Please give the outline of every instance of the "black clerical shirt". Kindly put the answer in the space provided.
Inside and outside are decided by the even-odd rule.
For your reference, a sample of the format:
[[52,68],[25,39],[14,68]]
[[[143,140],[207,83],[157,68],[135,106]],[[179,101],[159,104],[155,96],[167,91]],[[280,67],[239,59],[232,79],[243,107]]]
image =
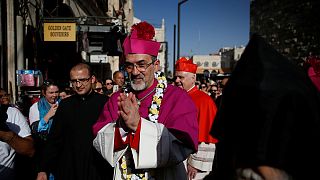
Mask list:
[[40,167],[40,171],[53,172],[56,180],[94,180],[111,179],[113,170],[110,166],[94,148],[92,144],[94,137],[92,131],[92,126],[98,118],[108,98],[107,96],[93,92],[88,95],[82,96],[74,95],[62,101],[55,115],[53,123],[49,134],[48,141],[41,158]]

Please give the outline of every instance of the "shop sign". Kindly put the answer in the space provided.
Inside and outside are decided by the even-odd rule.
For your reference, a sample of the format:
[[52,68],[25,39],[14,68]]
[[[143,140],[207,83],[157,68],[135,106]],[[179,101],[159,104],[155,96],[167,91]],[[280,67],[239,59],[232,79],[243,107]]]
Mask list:
[[76,41],[76,23],[44,23],[44,41]]
[[108,56],[104,54],[101,54],[97,55],[90,55],[90,62],[93,63],[108,63],[109,61]]

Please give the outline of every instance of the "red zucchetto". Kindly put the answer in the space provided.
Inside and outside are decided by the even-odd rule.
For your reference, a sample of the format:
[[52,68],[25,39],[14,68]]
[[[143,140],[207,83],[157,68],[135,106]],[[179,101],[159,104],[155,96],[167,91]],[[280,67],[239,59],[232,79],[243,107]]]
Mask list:
[[197,69],[197,65],[192,62],[194,61],[190,60],[186,59],[188,58],[183,57],[181,58],[176,62],[175,69],[177,71],[181,71],[188,72],[196,74]]

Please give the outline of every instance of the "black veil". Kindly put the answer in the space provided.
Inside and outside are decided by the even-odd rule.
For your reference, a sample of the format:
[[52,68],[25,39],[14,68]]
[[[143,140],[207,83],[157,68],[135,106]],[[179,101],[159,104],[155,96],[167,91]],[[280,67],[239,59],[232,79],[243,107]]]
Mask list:
[[233,179],[236,168],[254,167],[264,165],[275,167],[284,170],[296,179],[306,179],[306,175],[312,177],[312,173],[317,174],[318,165],[312,165],[320,162],[320,149],[318,143],[320,140],[320,105],[319,94],[304,70],[287,59],[279,53],[261,37],[257,35],[253,35],[249,42],[227,84],[224,89],[221,104],[215,121],[211,130],[211,134],[218,139],[217,149],[215,162],[216,166],[213,171],[217,179],[222,179],[224,180]]

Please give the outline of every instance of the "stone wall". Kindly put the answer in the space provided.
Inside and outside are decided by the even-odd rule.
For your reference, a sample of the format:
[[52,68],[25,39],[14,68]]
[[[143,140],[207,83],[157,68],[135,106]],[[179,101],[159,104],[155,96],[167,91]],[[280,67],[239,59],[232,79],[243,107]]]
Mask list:
[[261,35],[281,53],[289,59],[295,61],[295,63],[301,63],[306,57],[312,53],[314,55],[320,55],[320,0],[251,0],[250,9],[250,35],[257,33]]

